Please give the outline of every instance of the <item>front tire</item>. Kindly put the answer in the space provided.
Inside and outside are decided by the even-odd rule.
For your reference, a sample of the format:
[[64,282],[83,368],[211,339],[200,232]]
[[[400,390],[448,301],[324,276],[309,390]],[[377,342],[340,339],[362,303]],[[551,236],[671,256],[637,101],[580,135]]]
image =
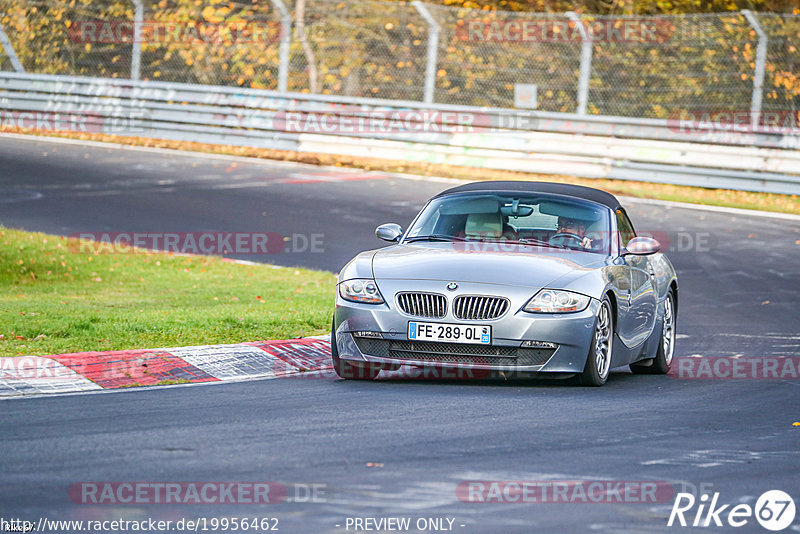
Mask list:
[[651,365],[645,366],[634,364],[630,364],[631,371],[636,374],[667,374],[670,369],[673,357],[676,337],[676,315],[674,301],[674,295],[671,290],[667,295],[663,305],[664,309],[664,319],[662,325],[662,330],[656,356],[652,361]]
[[579,384],[586,386],[598,387],[605,384],[610,371],[614,332],[614,323],[612,309],[609,298],[605,296],[602,301],[595,320],[594,330],[589,352],[583,372],[579,377]]
[[350,363],[339,358],[338,349],[336,341],[335,328],[335,321],[331,329],[331,338],[330,342],[331,348],[331,354],[333,369],[340,378],[352,380],[372,380],[376,378],[380,372],[380,367],[372,364],[366,364],[362,366]]

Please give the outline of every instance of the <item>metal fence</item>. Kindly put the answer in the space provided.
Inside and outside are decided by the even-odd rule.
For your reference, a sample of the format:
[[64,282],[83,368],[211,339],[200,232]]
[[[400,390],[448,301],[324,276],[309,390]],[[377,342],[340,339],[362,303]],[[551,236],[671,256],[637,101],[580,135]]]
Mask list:
[[0,72],[0,124],[26,131],[66,131],[98,133],[294,151],[434,163],[528,172],[563,174],[592,178],[602,177],[800,195],[800,137],[768,132],[731,135],[710,130],[681,131],[662,119],[623,118],[418,103],[407,101],[312,95],[230,87]]
[[[134,79],[253,88],[318,94],[504,108],[533,107],[539,111],[635,117],[668,118],[682,112],[776,111],[797,123],[800,101],[800,16],[742,12],[676,16],[602,16],[471,10],[430,4],[365,0],[273,0],[269,2],[196,0],[0,0],[0,24],[9,38],[0,55],[0,68],[35,73]],[[9,58],[10,49],[20,58],[17,65]]]

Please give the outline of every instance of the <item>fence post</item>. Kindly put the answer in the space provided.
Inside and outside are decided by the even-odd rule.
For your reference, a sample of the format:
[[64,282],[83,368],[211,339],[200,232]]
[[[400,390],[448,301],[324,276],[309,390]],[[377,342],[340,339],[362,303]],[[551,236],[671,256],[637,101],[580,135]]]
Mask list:
[[131,80],[140,80],[142,42],[142,28],[144,20],[144,6],[142,0],[132,0],[135,7],[133,35],[131,63]]
[[424,90],[424,102],[429,104],[434,102],[435,80],[437,72],[437,64],[439,35],[440,27],[437,21],[433,18],[425,5],[419,0],[414,0],[412,4],[428,25],[428,33],[427,56]]
[[279,52],[278,91],[285,94],[288,90],[289,56],[290,52],[292,17],[282,0],[272,0],[273,6],[281,12],[281,38]]
[[24,74],[25,70],[14,50],[0,22],[0,42],[5,52],[8,56],[15,71]]
[[587,111],[589,83],[591,74],[593,47],[592,39],[586,27],[579,17],[575,12],[570,11],[565,13],[569,19],[575,23],[580,33],[582,42],[581,49],[580,69],[577,93],[577,102],[578,100],[577,113],[580,115],[585,115]]
[[756,130],[759,124],[762,105],[763,91],[763,83],[765,70],[768,36],[761,26],[757,18],[751,10],[742,10],[741,12],[756,33],[758,37],[754,75],[753,82],[753,88],[751,104],[751,127]]

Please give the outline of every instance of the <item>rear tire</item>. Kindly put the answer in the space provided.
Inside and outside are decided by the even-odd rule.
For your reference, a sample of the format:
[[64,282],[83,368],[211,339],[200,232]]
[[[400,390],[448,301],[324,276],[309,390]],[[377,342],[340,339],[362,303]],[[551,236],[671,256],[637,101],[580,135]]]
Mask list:
[[333,369],[340,378],[352,380],[372,380],[376,378],[381,370],[379,366],[367,363],[363,366],[344,361],[339,358],[338,349],[336,341],[335,328],[335,323],[332,323],[330,345],[331,343],[331,354]]
[[656,356],[652,361],[651,365],[645,366],[634,364],[629,365],[631,370],[634,374],[667,374],[670,369],[673,357],[676,337],[676,316],[674,303],[675,301],[673,292],[670,290],[663,304],[664,308],[664,320],[662,324],[662,329]]
[[593,335],[586,363],[582,374],[578,376],[579,383],[585,386],[598,387],[605,384],[609,375],[610,371],[614,332],[614,320],[610,299],[606,295],[602,301],[595,320]]

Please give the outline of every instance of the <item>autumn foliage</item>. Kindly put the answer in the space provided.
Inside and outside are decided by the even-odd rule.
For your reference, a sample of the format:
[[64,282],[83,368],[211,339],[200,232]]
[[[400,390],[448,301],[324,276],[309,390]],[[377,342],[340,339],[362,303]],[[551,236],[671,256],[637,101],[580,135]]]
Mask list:
[[[478,4],[467,0],[448,1],[427,6],[440,28],[435,75],[435,102],[442,103],[513,108],[515,84],[536,84],[538,110],[570,113],[576,110],[581,51],[580,39],[476,39],[464,30],[475,22],[486,28],[507,28],[527,24],[549,25],[576,35],[576,24],[563,13],[570,8],[580,12],[583,24],[615,29],[641,20],[655,25],[656,39],[599,39],[593,42],[588,113],[663,118],[682,110],[749,110],[751,101],[758,38],[734,1],[643,1],[525,2],[501,1]],[[288,87],[289,91],[418,101],[422,100],[429,38],[429,26],[410,3],[400,2],[316,0],[304,3],[300,15],[296,3],[286,2],[292,17]],[[282,18],[271,2],[236,0],[144,0],[145,31],[142,40],[140,79],[277,90]],[[0,20],[27,72],[127,78],[131,76],[133,3],[129,0],[0,0]],[[765,110],[796,110],[800,107],[800,15],[759,13],[758,18],[769,38],[763,94]],[[792,6],[778,1],[749,3],[750,7],[789,11]],[[10,62],[0,52],[0,67],[9,71]],[[730,11],[713,14],[699,12],[711,9]],[[548,11],[536,14],[525,10]]]

